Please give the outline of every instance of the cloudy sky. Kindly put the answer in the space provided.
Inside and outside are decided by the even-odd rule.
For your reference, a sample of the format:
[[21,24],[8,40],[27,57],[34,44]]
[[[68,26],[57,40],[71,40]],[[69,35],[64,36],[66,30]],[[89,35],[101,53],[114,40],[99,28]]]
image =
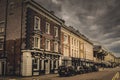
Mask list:
[[76,27],[74,28],[79,29],[80,32],[89,38],[89,39],[98,44],[100,44],[102,45],[109,50],[115,53],[116,56],[120,56],[120,0],[34,0],[36,1],[44,7],[50,11],[54,11],[56,16],[65,20],[66,24],[66,25]]

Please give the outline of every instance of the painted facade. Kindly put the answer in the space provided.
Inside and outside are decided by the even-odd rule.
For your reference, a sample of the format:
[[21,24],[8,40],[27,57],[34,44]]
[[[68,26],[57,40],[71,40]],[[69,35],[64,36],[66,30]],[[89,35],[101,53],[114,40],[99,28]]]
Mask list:
[[62,47],[61,52],[63,56],[63,59],[62,60],[64,65],[71,65],[75,66],[86,65],[86,64],[88,65],[93,62],[93,46],[91,42],[84,36],[82,35],[72,27],[68,27],[64,25],[63,26],[61,30],[61,45]]

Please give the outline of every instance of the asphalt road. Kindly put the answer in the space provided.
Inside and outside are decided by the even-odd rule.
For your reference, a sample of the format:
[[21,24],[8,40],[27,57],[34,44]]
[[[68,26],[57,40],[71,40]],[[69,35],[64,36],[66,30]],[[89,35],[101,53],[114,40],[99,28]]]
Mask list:
[[[32,77],[17,78],[9,78],[9,77],[4,80],[120,80],[120,68],[108,68],[110,69],[101,70],[103,71],[89,73],[76,75],[75,76],[63,77],[59,77],[59,75],[57,74],[53,74],[40,76]],[[2,80],[1,78],[0,80]]]

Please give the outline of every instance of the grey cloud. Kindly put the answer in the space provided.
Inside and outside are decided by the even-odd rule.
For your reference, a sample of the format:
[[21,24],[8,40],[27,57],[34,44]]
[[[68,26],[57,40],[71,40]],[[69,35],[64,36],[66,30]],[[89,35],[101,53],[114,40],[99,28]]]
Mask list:
[[120,0],[35,0],[38,2],[43,6],[49,10],[53,10],[59,18],[63,18],[66,22],[67,25],[70,25],[78,29],[79,29],[80,32],[84,34],[89,38],[94,41],[98,41],[105,46],[110,50],[116,53],[116,55],[119,55],[120,57],[120,42],[119,44],[120,38],[120,9],[119,11],[120,5]]

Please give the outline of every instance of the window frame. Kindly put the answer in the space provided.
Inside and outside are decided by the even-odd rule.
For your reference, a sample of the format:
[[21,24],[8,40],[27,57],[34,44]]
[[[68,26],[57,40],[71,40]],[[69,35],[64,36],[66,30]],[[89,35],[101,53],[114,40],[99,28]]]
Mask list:
[[[64,34],[64,39],[63,39],[65,44],[69,43],[68,42],[68,35],[66,34]],[[65,35],[67,39],[65,41]]]
[[58,37],[58,27],[54,26],[54,33],[55,37]]
[[[50,41],[51,40],[47,39],[45,41],[45,49],[46,51],[50,51]],[[47,40],[49,43],[47,45]]]
[[0,50],[3,50],[3,43],[0,42],[1,48],[0,46]]
[[[40,30],[40,27],[41,27],[41,20],[40,17],[37,16],[34,16],[34,30]],[[36,28],[37,24],[38,24],[38,28]],[[37,19],[38,19],[38,23],[37,23]],[[37,23],[37,24],[36,23]]]
[[0,33],[4,33],[5,29],[4,27],[0,27]]
[[3,47],[0,47],[0,50],[3,50],[4,46],[4,37],[2,36],[0,36],[0,45]]
[[[58,45],[59,45],[57,41],[55,41],[54,44],[54,52],[58,52]],[[56,46],[56,44],[57,44],[57,45]]]
[[[39,58],[34,58],[33,61],[33,65],[38,65],[36,67],[38,68],[32,68],[35,70],[39,70]],[[37,60],[37,62],[34,61]]]
[[46,22],[45,31],[46,34],[50,34],[50,23],[48,22]]
[[[41,41],[39,36],[34,36],[34,48],[39,49],[40,49],[40,41]],[[36,37],[38,39],[38,43],[37,41],[38,45],[36,47],[36,41],[35,43],[36,39],[35,41]]]

